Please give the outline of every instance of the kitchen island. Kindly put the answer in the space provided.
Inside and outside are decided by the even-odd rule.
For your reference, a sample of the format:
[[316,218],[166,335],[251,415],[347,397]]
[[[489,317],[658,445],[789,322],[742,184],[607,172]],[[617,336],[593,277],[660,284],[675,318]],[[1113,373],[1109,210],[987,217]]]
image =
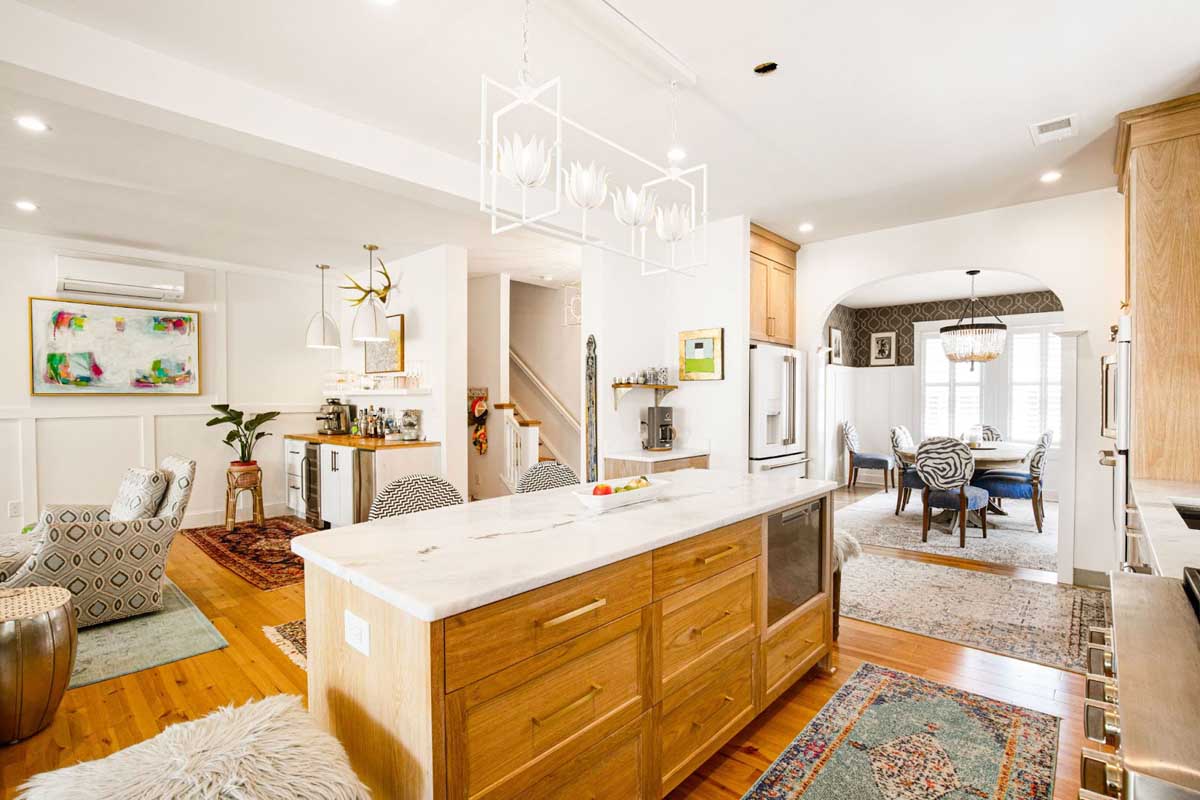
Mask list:
[[659,798],[668,792],[818,661],[830,667],[832,482],[698,470],[673,472],[664,496],[599,515],[584,510],[571,488],[505,497],[297,537],[291,548],[306,560],[309,708],[316,721],[342,741],[357,772],[379,798]]

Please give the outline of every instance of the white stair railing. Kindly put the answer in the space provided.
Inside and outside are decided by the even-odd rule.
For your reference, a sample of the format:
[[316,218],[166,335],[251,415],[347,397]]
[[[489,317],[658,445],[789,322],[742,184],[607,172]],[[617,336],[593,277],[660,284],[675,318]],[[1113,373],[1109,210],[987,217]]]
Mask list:
[[514,490],[527,470],[539,461],[539,429],[537,425],[522,425],[517,419],[512,409],[505,409],[504,427],[506,452],[504,480],[510,490]]
[[554,411],[561,415],[570,427],[577,433],[581,430],[581,423],[523,359],[511,348],[509,352],[511,361],[526,375],[529,381],[544,398]]

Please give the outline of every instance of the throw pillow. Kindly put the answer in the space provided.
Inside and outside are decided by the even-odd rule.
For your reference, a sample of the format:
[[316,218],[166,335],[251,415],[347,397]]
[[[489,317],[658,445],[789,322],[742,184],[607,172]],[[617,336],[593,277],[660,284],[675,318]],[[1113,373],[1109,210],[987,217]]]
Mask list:
[[155,515],[167,487],[166,474],[158,470],[142,468],[130,468],[126,473],[119,490],[117,497],[110,510],[110,519],[114,521],[125,521],[151,518]]

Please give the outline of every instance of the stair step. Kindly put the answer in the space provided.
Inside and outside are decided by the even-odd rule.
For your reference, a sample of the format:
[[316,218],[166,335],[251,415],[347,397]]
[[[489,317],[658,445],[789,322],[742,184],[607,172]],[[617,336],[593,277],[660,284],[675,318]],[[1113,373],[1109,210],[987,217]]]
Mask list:
[[539,462],[551,462],[557,460],[552,456],[539,456]]

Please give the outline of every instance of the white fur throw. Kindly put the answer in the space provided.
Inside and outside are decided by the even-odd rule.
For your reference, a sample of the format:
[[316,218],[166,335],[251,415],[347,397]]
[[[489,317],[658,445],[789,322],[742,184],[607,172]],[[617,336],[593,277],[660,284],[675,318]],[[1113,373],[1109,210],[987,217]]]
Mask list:
[[277,695],[238,707],[226,706],[201,719],[170,726],[158,736],[98,760],[37,775],[22,786],[19,800],[275,800],[366,800],[370,795],[350,768],[344,750],[336,739],[315,727],[297,696]]
[[853,536],[841,531],[834,531],[834,569],[839,570],[848,561],[861,555],[861,547],[859,543]]

